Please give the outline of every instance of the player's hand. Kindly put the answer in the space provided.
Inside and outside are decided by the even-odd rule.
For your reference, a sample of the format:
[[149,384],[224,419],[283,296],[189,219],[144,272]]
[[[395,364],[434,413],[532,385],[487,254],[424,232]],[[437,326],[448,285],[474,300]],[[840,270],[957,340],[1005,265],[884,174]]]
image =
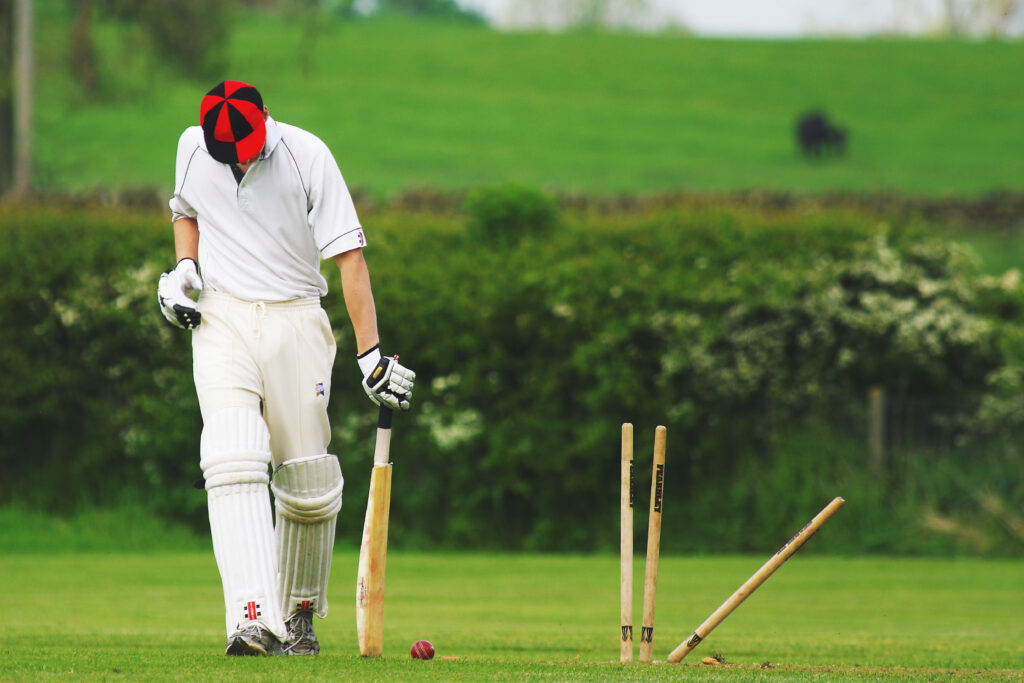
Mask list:
[[411,397],[415,379],[415,373],[398,363],[398,356],[391,358],[382,356],[378,345],[358,357],[357,360],[364,377],[362,384],[366,393],[375,404],[404,411],[409,410]]
[[196,304],[188,295],[190,291],[202,291],[203,283],[197,271],[197,264],[192,258],[185,258],[178,262],[174,269],[166,271],[161,275],[158,286],[158,301],[164,317],[173,324],[184,329],[194,329],[201,323],[201,315]]

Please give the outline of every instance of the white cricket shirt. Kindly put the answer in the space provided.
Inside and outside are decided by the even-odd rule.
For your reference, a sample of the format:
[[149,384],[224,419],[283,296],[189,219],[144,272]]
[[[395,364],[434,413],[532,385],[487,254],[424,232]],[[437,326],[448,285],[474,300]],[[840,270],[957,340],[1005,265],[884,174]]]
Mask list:
[[187,128],[178,141],[175,190],[169,204],[174,220],[184,217],[197,218],[199,229],[199,262],[205,286],[245,300],[273,302],[327,294],[327,284],[319,269],[319,261],[365,245],[365,238],[348,189],[328,146],[311,133],[268,117],[266,124],[266,145],[261,155],[238,182],[229,164],[218,162],[207,152],[201,126]]

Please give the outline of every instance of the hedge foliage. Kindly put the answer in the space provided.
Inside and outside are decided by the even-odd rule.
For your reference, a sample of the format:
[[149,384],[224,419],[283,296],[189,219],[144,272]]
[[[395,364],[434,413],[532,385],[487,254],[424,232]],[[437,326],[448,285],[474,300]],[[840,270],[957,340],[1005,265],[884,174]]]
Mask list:
[[516,244],[526,235],[543,236],[553,230],[557,222],[557,206],[554,199],[535,189],[511,184],[487,186],[476,189],[467,196],[464,203],[464,209],[468,216],[467,230],[470,237],[479,242],[486,242],[497,248],[507,248]]
[[[413,411],[395,420],[392,538],[406,546],[560,550],[612,550],[617,542],[618,426],[628,420],[637,427],[638,497],[643,509],[654,425],[668,426],[664,551],[772,551],[835,494],[850,502],[818,542],[832,550],[922,552],[961,550],[1001,554],[1024,553],[1012,511],[1024,505],[1020,452],[1013,446],[1024,425],[1023,288],[1016,273],[985,278],[965,247],[930,236],[925,227],[880,225],[855,214],[763,212],[713,206],[625,214],[567,212],[547,231],[523,234],[516,243],[494,244],[463,215],[383,211],[364,217],[384,352],[400,354],[419,375]],[[83,505],[140,504],[201,529],[205,524],[205,495],[196,489],[200,419],[192,382],[188,334],[168,326],[157,310],[154,283],[173,255],[167,217],[107,210],[5,206],[0,216],[2,278],[0,282],[0,459],[4,465],[0,500],[63,513]],[[376,416],[359,387],[354,345],[332,264],[324,264],[332,290],[325,301],[339,344],[331,409],[334,439],[348,483],[338,543],[359,542]],[[891,396],[938,395],[957,399],[933,421],[951,445],[907,451],[884,474],[870,470],[861,430],[862,398],[871,385],[885,385]],[[978,529],[972,539],[956,530]]]

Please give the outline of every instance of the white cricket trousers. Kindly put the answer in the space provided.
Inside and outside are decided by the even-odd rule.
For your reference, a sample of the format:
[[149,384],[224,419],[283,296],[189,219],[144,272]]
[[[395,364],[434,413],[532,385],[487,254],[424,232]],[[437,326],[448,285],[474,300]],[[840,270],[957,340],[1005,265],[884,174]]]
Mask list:
[[223,293],[204,290],[198,302],[203,320],[192,336],[194,380],[204,422],[226,407],[249,408],[263,415],[270,433],[271,450],[274,468],[288,460],[327,453],[330,431],[327,410],[336,345],[328,318],[317,297],[281,302],[254,302],[239,299]]

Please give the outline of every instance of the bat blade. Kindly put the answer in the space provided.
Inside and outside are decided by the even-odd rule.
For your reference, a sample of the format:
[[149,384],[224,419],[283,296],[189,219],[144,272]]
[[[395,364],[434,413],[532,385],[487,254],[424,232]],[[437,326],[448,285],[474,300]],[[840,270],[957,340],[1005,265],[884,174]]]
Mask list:
[[382,655],[383,643],[383,615],[391,477],[392,469],[391,464],[374,466],[371,478],[370,491],[359,560],[357,587],[357,630],[361,656],[376,657]]
[[388,461],[390,438],[390,411],[382,407],[376,446],[358,567],[356,597],[356,610],[357,632],[360,654],[366,657],[379,657],[383,650],[383,616],[392,466]]

